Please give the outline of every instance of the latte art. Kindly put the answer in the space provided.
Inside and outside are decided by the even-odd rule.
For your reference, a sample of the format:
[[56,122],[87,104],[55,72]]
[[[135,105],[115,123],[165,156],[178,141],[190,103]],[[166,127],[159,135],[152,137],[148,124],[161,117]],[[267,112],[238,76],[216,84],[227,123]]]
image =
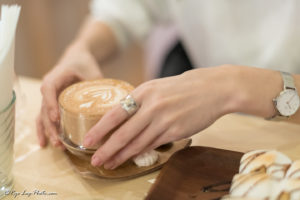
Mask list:
[[64,91],[60,97],[60,102],[64,109],[74,113],[82,113],[94,115],[103,114],[113,106],[120,102],[120,100],[127,96],[133,88],[131,85],[125,82],[109,79],[102,79],[100,80],[88,81],[75,84],[71,86]]
[[110,86],[94,86],[92,87],[86,88],[82,88],[82,89],[75,92],[74,95],[74,101],[77,101],[80,109],[82,110],[86,108],[92,108],[109,107],[113,104],[116,104],[129,93],[127,91],[123,89]]
[[[120,102],[120,100],[127,96],[134,88],[130,84],[123,81],[110,79],[99,79],[101,80],[96,80],[80,82],[73,85],[67,88],[60,94],[59,99],[60,110],[61,118],[61,124],[63,133],[63,137],[70,141],[79,147],[83,145],[83,140],[85,135],[89,130],[92,127],[100,120],[103,115],[107,112],[114,106]],[[92,148],[96,149],[100,144],[96,146]]]
[[[117,104],[130,93],[135,88],[129,84],[123,81],[110,79],[99,79],[101,80],[86,81],[74,84],[64,90],[59,97],[59,101],[61,120],[61,139],[63,143],[70,152],[76,155],[81,156],[88,154],[92,154],[111,136],[111,132],[104,136],[104,138],[97,144],[92,147],[84,147],[83,142],[85,135],[111,108]],[[153,150],[137,156],[133,161],[138,167],[148,167],[156,163],[159,158],[159,154]]]

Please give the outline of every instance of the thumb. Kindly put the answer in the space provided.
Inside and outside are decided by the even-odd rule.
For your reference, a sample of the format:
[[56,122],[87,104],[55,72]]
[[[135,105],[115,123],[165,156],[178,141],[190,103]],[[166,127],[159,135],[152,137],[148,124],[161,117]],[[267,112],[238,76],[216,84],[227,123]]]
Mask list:
[[42,83],[41,89],[41,93],[42,93],[46,108],[49,119],[53,122],[55,122],[59,121],[59,114],[58,101],[57,101],[59,93],[64,89],[70,85],[79,81],[83,80],[83,78],[75,73],[71,71],[65,71],[58,74],[54,73],[55,74],[50,74],[44,78],[43,85]]

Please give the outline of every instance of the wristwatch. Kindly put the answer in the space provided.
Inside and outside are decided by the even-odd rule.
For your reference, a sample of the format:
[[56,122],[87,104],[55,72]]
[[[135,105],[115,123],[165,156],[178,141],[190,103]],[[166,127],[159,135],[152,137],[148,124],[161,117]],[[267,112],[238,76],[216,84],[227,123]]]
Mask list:
[[297,90],[295,86],[294,80],[291,74],[286,72],[280,72],[283,80],[283,91],[281,91],[279,95],[274,99],[273,100],[274,105],[277,111],[277,114],[276,114],[269,119],[271,120],[283,120],[291,116],[296,113],[300,106],[300,99],[298,95]]

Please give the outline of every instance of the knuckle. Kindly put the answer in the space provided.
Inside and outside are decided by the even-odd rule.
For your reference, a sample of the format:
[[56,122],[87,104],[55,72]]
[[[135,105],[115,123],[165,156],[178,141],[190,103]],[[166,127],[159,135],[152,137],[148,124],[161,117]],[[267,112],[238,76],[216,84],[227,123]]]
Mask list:
[[155,82],[153,81],[147,81],[149,82],[145,82],[142,86],[145,91],[151,91],[155,86]]
[[152,104],[152,105],[149,106],[151,111],[152,112],[156,113],[162,110],[166,105],[166,103],[162,100],[158,101],[160,100],[156,101],[155,100]]
[[44,95],[49,91],[50,85],[48,82],[44,82],[41,86],[40,90],[42,94],[43,95]]
[[42,82],[43,83],[48,82],[49,78],[49,74],[47,74],[43,77]]
[[163,130],[167,130],[173,123],[173,119],[168,117],[169,118],[164,118],[159,121],[158,123],[158,127],[159,127]]
[[127,144],[128,140],[128,138],[125,133],[127,132],[124,131],[123,133],[123,130],[121,134],[120,132],[115,135],[115,140],[118,145],[122,146]]
[[123,154],[121,154],[117,156],[113,159],[113,162],[116,164],[114,165],[118,165],[122,163],[126,160],[126,156]]
[[46,105],[47,111],[49,112],[47,112],[49,116],[50,116],[50,115],[49,111],[53,110],[56,111],[56,107],[54,103],[55,102],[49,101],[48,102]]
[[179,135],[182,131],[182,127],[179,125],[175,125],[174,128],[174,135]]
[[177,139],[179,137],[180,137],[181,134],[183,130],[181,126],[179,125],[174,125],[170,130],[170,139],[173,141]]
[[95,153],[95,156],[101,158],[101,160],[107,160],[109,157],[109,155],[106,149],[104,148],[100,149]]
[[141,92],[142,96],[144,96],[148,95],[153,92],[153,91],[155,88],[155,81],[149,81],[144,83],[138,88],[142,91]]
[[116,112],[110,112],[109,116],[108,116],[111,124],[112,123],[114,125],[120,124],[119,123],[119,117],[120,115]]
[[130,145],[130,147],[126,153],[126,155],[128,155],[130,157],[134,156],[140,153],[141,149],[141,147],[140,143],[136,140]]

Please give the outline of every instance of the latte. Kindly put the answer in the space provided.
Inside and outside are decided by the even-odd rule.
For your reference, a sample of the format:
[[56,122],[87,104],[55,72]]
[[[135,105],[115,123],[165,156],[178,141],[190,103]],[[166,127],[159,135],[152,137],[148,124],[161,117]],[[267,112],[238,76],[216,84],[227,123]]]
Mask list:
[[[61,123],[63,138],[70,141],[75,145],[79,147],[83,147],[83,140],[85,135],[89,130],[92,127],[100,120],[102,116],[114,106],[120,102],[120,100],[127,96],[134,88],[133,86],[126,82],[118,80],[110,79],[98,79],[100,80],[85,81],[74,84],[65,89],[59,96],[59,102],[61,118]],[[92,149],[96,149],[102,144],[100,143],[93,147]]]

